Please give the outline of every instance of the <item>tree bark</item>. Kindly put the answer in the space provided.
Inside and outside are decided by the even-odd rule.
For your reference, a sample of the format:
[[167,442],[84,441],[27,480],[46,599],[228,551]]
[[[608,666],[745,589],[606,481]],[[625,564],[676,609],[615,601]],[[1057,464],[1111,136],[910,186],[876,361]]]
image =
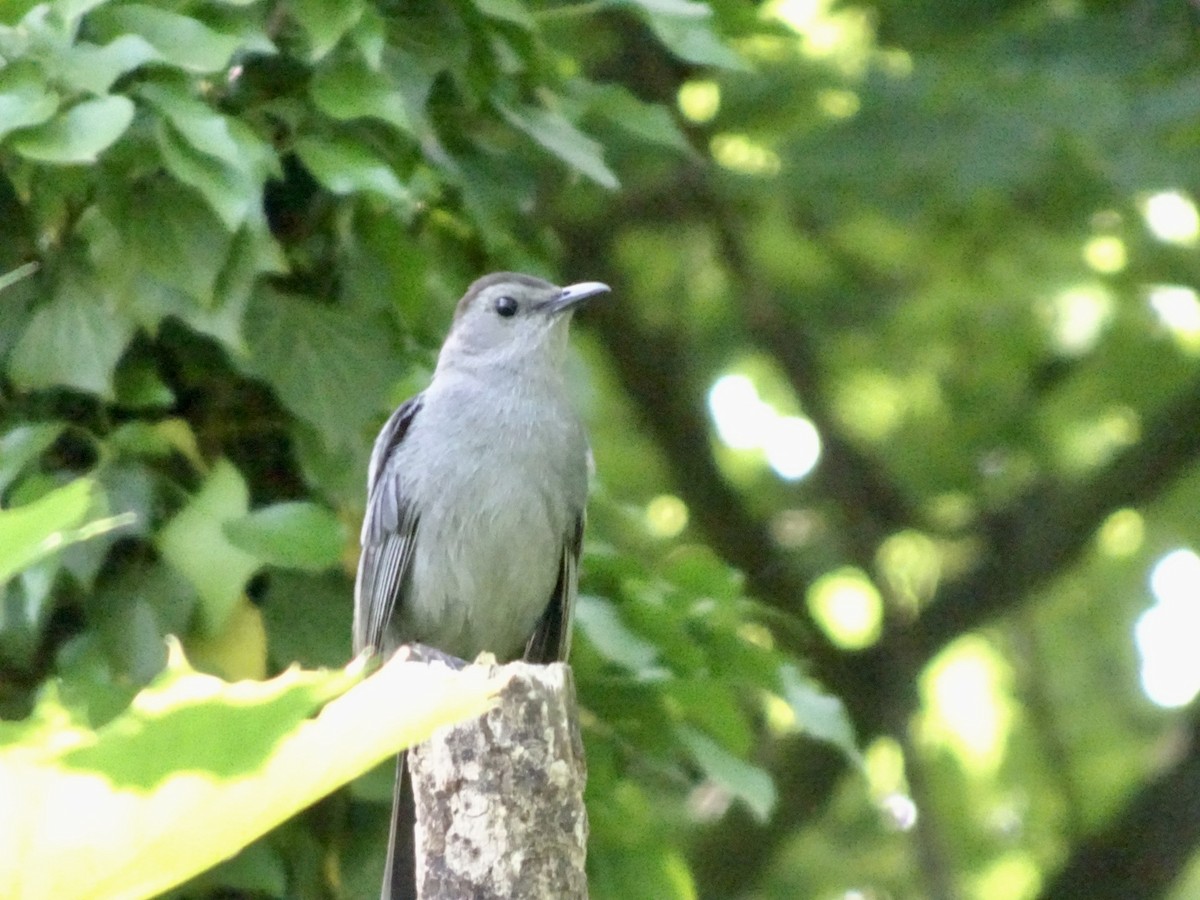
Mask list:
[[583,799],[586,768],[576,712],[574,686],[570,668],[563,664],[544,666],[516,662],[501,667],[507,678],[497,706],[480,718],[445,730],[408,752],[417,814],[415,835],[418,893],[420,900],[516,900],[579,900],[588,896],[584,865],[588,828]]

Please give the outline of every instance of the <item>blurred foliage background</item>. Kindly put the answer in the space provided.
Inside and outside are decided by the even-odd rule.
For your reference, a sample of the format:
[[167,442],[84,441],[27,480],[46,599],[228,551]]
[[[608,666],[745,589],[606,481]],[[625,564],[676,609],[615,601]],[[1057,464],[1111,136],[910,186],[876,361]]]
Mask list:
[[[0,8],[0,489],[4,507],[16,512],[85,477],[93,532],[5,580],[0,607],[0,715],[20,719],[47,685],[99,726],[166,665],[165,634],[178,634],[195,665],[233,680],[345,661],[367,451],[392,406],[424,385],[455,301],[474,276],[503,267],[614,287],[578,319],[571,378],[589,422],[598,466],[574,654],[589,758],[592,896],[604,898],[1107,898],[1200,896],[1200,724],[1192,702],[1200,688],[1200,259],[1200,9],[1184,0],[878,0],[581,0],[289,0],[6,0]],[[178,893],[182,897],[358,898],[376,894],[387,827],[390,768],[339,791]]]

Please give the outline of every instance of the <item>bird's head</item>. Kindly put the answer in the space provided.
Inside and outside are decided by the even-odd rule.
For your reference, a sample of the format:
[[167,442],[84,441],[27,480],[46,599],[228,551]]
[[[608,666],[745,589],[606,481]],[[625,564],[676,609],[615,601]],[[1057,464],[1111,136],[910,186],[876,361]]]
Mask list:
[[546,364],[559,365],[565,356],[568,327],[571,314],[583,301],[610,290],[607,285],[597,282],[586,282],[560,287],[539,278],[517,273],[502,272],[484,276],[473,283],[458,303],[452,327],[439,357],[439,367]]

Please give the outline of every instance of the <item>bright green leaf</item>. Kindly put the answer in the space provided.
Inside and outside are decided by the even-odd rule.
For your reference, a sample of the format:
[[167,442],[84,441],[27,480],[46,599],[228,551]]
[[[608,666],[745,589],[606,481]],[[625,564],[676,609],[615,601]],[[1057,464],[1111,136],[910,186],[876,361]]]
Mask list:
[[132,121],[134,113],[134,104],[128,98],[117,95],[106,96],[81,102],[44,124],[13,133],[9,139],[14,149],[27,158],[40,162],[63,165],[92,162],[124,133]]
[[256,510],[243,517],[227,521],[224,525],[224,533],[234,545],[266,563],[280,567],[316,570],[328,568],[338,563],[346,543],[346,530],[335,515],[326,508],[310,502],[284,502]]
[[496,108],[510,124],[524,132],[537,143],[558,158],[602,186],[613,190],[620,185],[617,178],[604,162],[602,146],[578,129],[561,113],[544,108],[528,107],[517,110],[498,103]]
[[679,728],[679,738],[701,770],[709,778],[745,804],[757,820],[765,822],[774,807],[777,798],[773,781],[766,771],[734,756],[710,738],[695,729]]
[[373,193],[407,205],[412,205],[412,197],[391,168],[362,143],[336,136],[327,138],[305,137],[296,142],[296,151],[306,168],[332,193],[343,195],[361,191]]
[[0,511],[0,585],[15,574],[79,538],[72,536],[83,522],[93,502],[94,481],[81,478],[51,492],[29,504]]
[[126,34],[118,37],[106,45],[100,46],[84,43],[76,44],[63,53],[57,61],[57,74],[65,84],[76,90],[99,96],[107,94],[114,82],[123,75],[152,60],[161,59],[159,52],[143,38],[137,35]]
[[0,724],[0,833],[22,836],[0,850],[0,895],[7,897],[153,897],[224,859],[308,805],[402,749],[428,737],[436,729],[483,713],[494,701],[502,682],[480,666],[458,671],[395,660],[362,682],[358,663],[337,671],[290,670],[270,681],[228,683],[190,669],[171,640],[168,668],[135,697],[127,711],[96,731],[77,723],[52,692],[46,693],[32,716],[21,722]]
[[226,68],[233,54],[244,45],[241,37],[216,31],[196,19],[164,9],[143,4],[130,3],[126,4],[108,4],[89,16],[89,27],[103,38],[115,39],[124,34],[138,35],[146,40],[170,65],[192,72],[204,74],[218,72]]
[[0,70],[0,139],[14,130],[42,124],[50,119],[58,108],[59,96],[49,88],[44,74],[34,65],[17,63]]
[[106,303],[97,286],[77,275],[67,274],[62,280],[53,299],[37,309],[14,348],[10,359],[9,374],[19,386],[31,390],[58,387],[67,387],[109,398],[113,397],[112,372],[134,333],[133,323],[119,310]]
[[249,579],[260,566],[260,561],[232,544],[224,534],[224,523],[246,515],[249,500],[247,488],[242,476],[230,462],[221,459],[214,467],[198,493],[191,497],[188,503],[159,533],[158,545],[163,557],[193,585],[200,599],[201,619],[205,632],[210,635],[219,633],[241,596]]

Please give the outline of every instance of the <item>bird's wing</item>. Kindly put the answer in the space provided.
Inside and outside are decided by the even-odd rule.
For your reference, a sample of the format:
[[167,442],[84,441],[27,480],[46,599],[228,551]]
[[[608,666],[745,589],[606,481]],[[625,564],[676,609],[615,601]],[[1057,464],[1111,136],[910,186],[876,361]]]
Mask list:
[[533,634],[527,643],[524,656],[525,661],[542,664],[567,660],[570,648],[574,607],[578,584],[578,573],[586,515],[581,511],[576,517],[572,528],[563,541],[558,579],[548,604]]
[[402,603],[409,588],[418,516],[410,500],[402,495],[399,479],[388,476],[388,461],[402,443],[422,405],[423,397],[419,394],[400,406],[387,421],[376,440],[370,460],[368,476],[368,496],[361,538],[362,548],[355,588],[353,642],[355,654],[370,646],[378,651],[385,649],[386,629],[398,604]]

